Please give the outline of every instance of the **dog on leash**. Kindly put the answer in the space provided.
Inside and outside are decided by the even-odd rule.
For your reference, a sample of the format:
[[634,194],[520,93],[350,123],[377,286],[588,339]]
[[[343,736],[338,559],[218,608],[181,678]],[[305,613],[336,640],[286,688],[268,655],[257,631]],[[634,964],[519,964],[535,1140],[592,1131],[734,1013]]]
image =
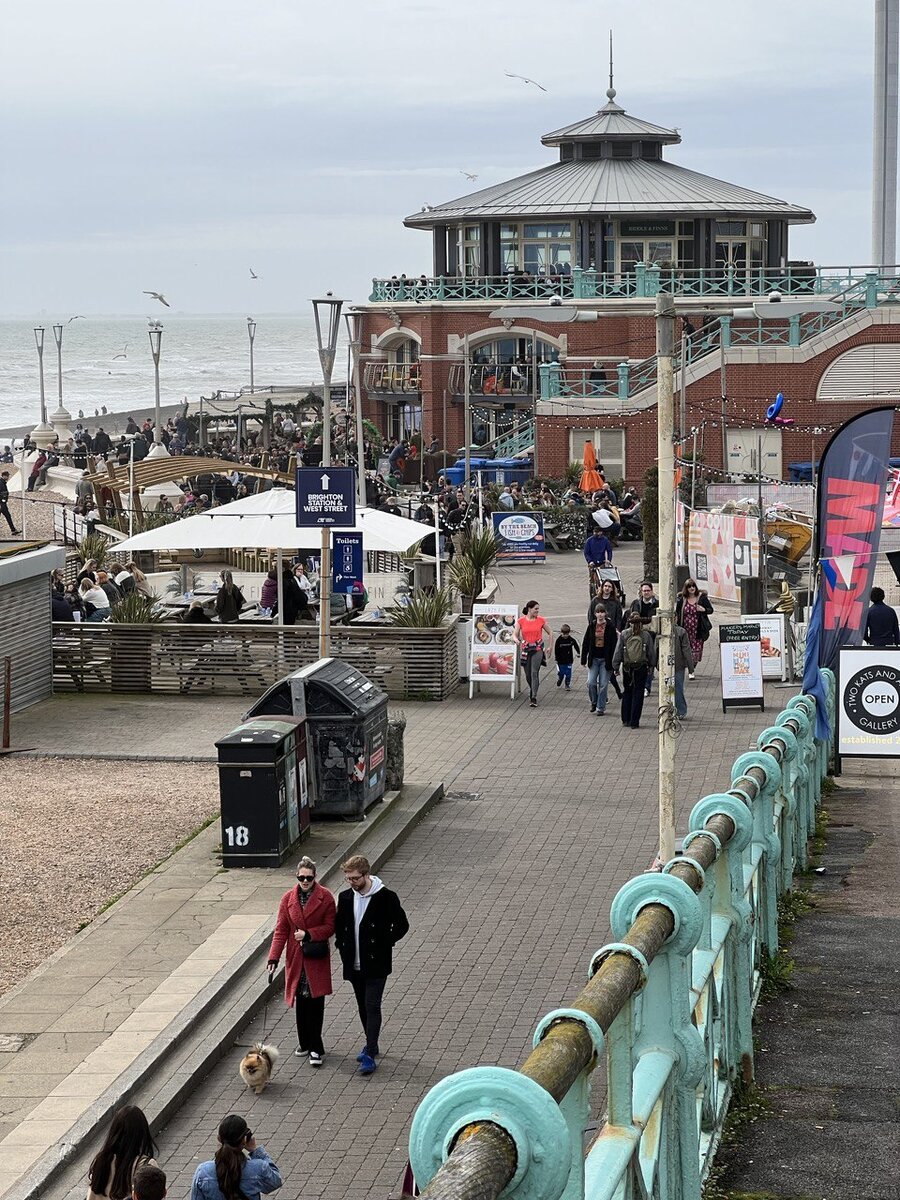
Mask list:
[[273,1046],[257,1042],[241,1061],[239,1069],[240,1077],[250,1089],[257,1095],[261,1094],[271,1079],[275,1063],[279,1055],[277,1048]]

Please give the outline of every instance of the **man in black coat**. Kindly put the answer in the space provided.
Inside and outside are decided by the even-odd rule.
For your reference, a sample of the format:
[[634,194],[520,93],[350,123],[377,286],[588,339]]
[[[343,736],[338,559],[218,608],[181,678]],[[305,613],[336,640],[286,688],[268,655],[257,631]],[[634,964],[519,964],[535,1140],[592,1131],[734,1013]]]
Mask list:
[[19,531],[16,529],[8,507],[9,497],[9,490],[8,483],[10,472],[4,471],[0,476],[0,514],[7,522],[12,533],[17,535]]
[[392,971],[392,947],[408,932],[409,924],[397,895],[372,874],[368,860],[363,855],[356,855],[343,862],[342,868],[350,887],[340,892],[337,904],[335,942],[343,963],[343,977],[353,985],[366,1042],[357,1058],[362,1075],[371,1075],[377,1067],[376,1059],[380,1052],[378,1042],[382,1021],[381,1002],[388,976]]

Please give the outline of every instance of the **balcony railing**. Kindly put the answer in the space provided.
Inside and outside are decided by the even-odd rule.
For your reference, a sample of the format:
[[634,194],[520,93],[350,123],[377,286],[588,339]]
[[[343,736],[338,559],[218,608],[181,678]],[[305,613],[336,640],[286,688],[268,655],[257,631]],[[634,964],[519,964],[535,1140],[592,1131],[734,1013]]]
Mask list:
[[420,389],[420,371],[418,363],[398,364],[375,363],[366,365],[364,375],[364,385],[367,391],[407,394],[417,394]]
[[703,298],[762,295],[774,290],[786,295],[836,296],[852,288],[867,287],[873,292],[900,287],[900,266],[880,269],[869,266],[818,266],[801,264],[779,269],[763,268],[744,270],[736,268],[683,270],[638,263],[631,273],[606,273],[576,267],[566,275],[531,275],[527,273],[464,277],[448,276],[409,278],[402,276],[374,280],[370,302],[538,300],[557,295],[565,299],[614,300],[626,298],[653,298],[661,291],[671,291],[675,296]]
[[[493,401],[514,402],[519,399],[528,401],[532,396],[532,369],[530,364],[495,364],[474,364],[469,366],[469,388],[471,396]],[[462,363],[455,363],[451,368],[449,379],[449,389],[452,395],[461,396],[465,392],[466,366]]]

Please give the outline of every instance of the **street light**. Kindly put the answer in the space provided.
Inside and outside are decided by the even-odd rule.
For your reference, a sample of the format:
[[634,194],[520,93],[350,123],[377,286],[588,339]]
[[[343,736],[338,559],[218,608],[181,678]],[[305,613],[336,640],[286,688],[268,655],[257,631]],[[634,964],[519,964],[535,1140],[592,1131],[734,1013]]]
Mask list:
[[160,376],[159,372],[163,327],[161,322],[153,321],[149,333],[149,338],[154,365],[155,383],[154,443],[146,457],[151,458],[168,457],[168,451],[161,440],[160,431],[161,424],[160,401]]
[[47,420],[43,358],[45,331],[44,327],[35,327],[34,332],[39,362],[40,401],[41,415],[40,422],[31,433],[31,439],[41,448],[45,448],[51,444],[55,436],[54,431]]
[[63,401],[62,345],[63,326],[60,322],[52,327],[57,347],[58,404],[57,409],[52,415],[52,422],[55,427],[68,435],[69,425],[71,421],[71,415],[64,406]]
[[254,342],[257,324],[251,317],[247,317],[247,327],[249,342],[250,391],[252,395],[255,391],[254,378]]
[[357,454],[357,486],[358,504],[362,507],[366,502],[364,442],[364,430],[360,374],[360,362],[362,319],[362,314],[352,309],[346,313],[344,317],[351,354],[353,389],[354,389]]
[[[324,297],[312,300],[316,328],[317,346],[323,376],[322,466],[331,466],[331,382],[340,327],[341,312],[343,301],[329,292]],[[330,561],[330,533],[328,527],[323,527],[321,542],[320,587],[320,658],[329,656],[331,566]]]

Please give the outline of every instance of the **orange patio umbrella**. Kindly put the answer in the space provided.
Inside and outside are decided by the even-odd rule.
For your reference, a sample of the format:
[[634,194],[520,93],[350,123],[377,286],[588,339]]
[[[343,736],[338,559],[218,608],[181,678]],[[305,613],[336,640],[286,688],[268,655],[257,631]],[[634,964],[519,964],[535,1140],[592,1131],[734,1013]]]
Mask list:
[[580,479],[579,488],[583,493],[592,493],[600,489],[604,486],[602,477],[597,470],[597,460],[594,446],[592,442],[586,440],[584,452],[584,469]]

